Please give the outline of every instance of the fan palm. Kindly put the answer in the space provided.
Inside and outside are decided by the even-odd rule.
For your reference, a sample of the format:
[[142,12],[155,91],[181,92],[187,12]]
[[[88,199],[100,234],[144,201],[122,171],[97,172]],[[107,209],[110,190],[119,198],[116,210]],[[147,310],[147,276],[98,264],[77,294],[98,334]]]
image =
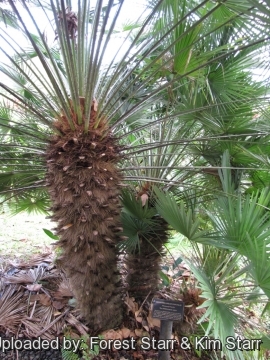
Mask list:
[[[206,335],[210,334],[215,338],[219,338],[224,345],[228,336],[235,336],[236,329],[245,335],[246,329],[242,323],[245,318],[245,311],[252,302],[257,301],[265,303],[262,315],[267,309],[270,294],[269,283],[270,258],[269,253],[269,227],[270,223],[268,207],[270,202],[269,193],[269,188],[264,188],[260,194],[256,193],[251,196],[245,196],[239,193],[239,189],[235,189],[235,183],[230,168],[229,153],[225,152],[223,158],[223,170],[219,172],[221,182],[224,193],[219,195],[206,210],[207,216],[204,220],[198,216],[198,210],[205,208],[202,204],[197,207],[197,214],[186,208],[183,202],[178,204],[172,196],[162,193],[156,189],[158,195],[157,206],[159,212],[170,225],[190,240],[196,250],[197,257],[195,261],[189,263],[202,291],[201,295],[205,300],[201,306],[207,310],[198,323],[206,322]],[[242,352],[238,351],[232,353],[223,348],[227,357],[233,359],[244,359]],[[211,223],[202,230],[202,223]],[[267,336],[264,342],[269,343]]]
[[[179,183],[183,198],[187,194],[186,190],[191,189],[190,195],[194,196],[193,189],[203,202],[215,191],[223,191],[217,169],[222,166],[221,159],[224,150],[229,149],[233,160],[235,186],[238,187],[246,167],[262,167],[262,161],[256,163],[251,154],[267,151],[268,130],[262,131],[263,121],[254,120],[254,111],[258,111],[257,106],[261,109],[265,101],[265,86],[252,79],[251,70],[256,52],[254,46],[230,55],[230,46],[238,39],[239,45],[250,33],[249,26],[244,27],[244,14],[235,13],[235,9],[224,4],[211,14],[212,6],[208,2],[191,13],[189,8],[196,5],[185,1],[180,4],[167,1],[162,4],[162,16],[154,24],[153,33],[160,37],[169,26],[170,22],[178,24],[170,34],[171,47],[169,52],[162,48],[155,52],[163,55],[159,62],[146,71],[154,82],[164,82],[177,78],[177,87],[166,89],[161,100],[155,103],[154,123],[141,131],[136,131],[136,137],[131,137],[132,145],[135,150],[131,152],[125,167],[129,179],[134,180],[132,194],[123,196],[123,219],[124,235],[130,239],[123,242],[123,247],[130,252],[127,261],[129,290],[134,295],[145,298],[150,291],[154,292],[158,286],[158,269],[162,254],[169,235],[166,225],[155,208],[156,196],[151,189],[156,184],[167,190],[171,189],[179,191]],[[205,37],[213,28],[213,24],[217,25],[216,33],[205,42]],[[210,12],[203,23],[197,21],[203,17],[207,8]],[[176,113],[179,114],[172,124],[168,125],[169,118]],[[243,32],[243,39],[237,37],[240,27]],[[146,68],[155,54],[146,59]],[[205,60],[208,68],[199,69]],[[235,83],[242,85],[241,92],[236,88]],[[242,11],[248,11],[247,2]],[[249,97],[253,98],[252,102],[246,102]],[[188,202],[192,207],[192,198]],[[218,27],[225,22],[226,26]]]
[[[156,228],[149,236],[147,252],[160,251],[167,238],[167,225],[156,217],[151,208],[155,209],[155,200],[144,189],[152,189],[151,182],[159,182],[169,187],[180,183],[186,186],[196,185],[192,177],[195,171],[204,169],[210,162],[213,148],[218,159],[224,146],[232,146],[232,139],[246,140],[246,115],[250,121],[254,105],[261,104],[262,90],[260,86],[248,86],[247,77],[243,80],[241,90],[231,79],[244,77],[243,67],[253,65],[259,51],[268,38],[261,30],[265,24],[262,17],[255,23],[256,10],[245,0],[237,6],[231,1],[214,3],[207,0],[199,4],[195,1],[178,3],[170,0],[153,2],[147,15],[125,38],[126,49],[117,57],[117,51],[109,59],[106,50],[115,30],[115,25],[125,1],[115,2],[110,0],[104,5],[102,0],[98,0],[93,11],[88,1],[78,3],[78,9],[73,13],[71,1],[54,0],[47,4],[40,5],[46,19],[55,18],[51,24],[58,47],[50,46],[27,3],[22,3],[26,15],[10,0],[9,5],[20,23],[20,31],[29,40],[31,50],[27,51],[3,28],[0,32],[3,58],[0,69],[9,81],[1,81],[3,103],[1,109],[1,161],[0,190],[5,199],[15,199],[20,208],[40,209],[40,204],[44,204],[46,188],[50,194],[52,218],[57,224],[56,231],[60,238],[58,245],[62,251],[58,261],[68,274],[81,313],[95,330],[118,325],[121,320],[122,307],[120,299],[121,287],[117,264],[118,244],[121,240],[120,212],[121,208],[119,196],[123,180],[128,180],[133,186],[139,184],[138,196],[145,195],[141,207],[146,206],[145,213]],[[253,126],[247,132],[250,139],[260,131]],[[221,143],[216,140],[225,136],[226,143]],[[157,246],[153,240],[159,231]]]

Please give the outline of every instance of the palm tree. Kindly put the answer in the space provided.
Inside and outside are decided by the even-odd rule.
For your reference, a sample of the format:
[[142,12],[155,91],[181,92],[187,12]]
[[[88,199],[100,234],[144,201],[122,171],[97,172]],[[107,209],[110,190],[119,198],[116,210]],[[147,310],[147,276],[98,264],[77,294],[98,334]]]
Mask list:
[[[239,45],[244,38],[250,35],[250,30],[244,26],[245,16],[236,12],[230,5],[224,4],[206,17],[205,22],[200,22],[207,10],[212,11],[211,3],[190,12],[195,3],[185,2],[178,4],[167,1],[162,4],[162,17],[157,19],[152,32],[161,38],[171,22],[177,24],[170,36],[172,45],[169,52],[161,49],[146,59],[146,66],[155,55],[163,53],[161,60],[148,72],[156,82],[164,82],[176,78],[177,86],[174,90],[169,87],[164,93],[162,99],[155,104],[154,124],[138,132],[135,138],[131,138],[134,151],[130,153],[125,169],[134,184],[129,195],[125,193],[122,198],[124,207],[122,218],[124,234],[129,240],[123,242],[122,246],[129,252],[126,262],[128,275],[129,292],[134,296],[144,298],[157,290],[159,281],[158,272],[164,248],[169,236],[166,223],[159,217],[155,204],[158,196],[153,192],[153,185],[180,193],[182,198],[188,197],[189,206],[193,207],[194,199],[199,198],[204,203],[216,193],[222,191],[218,170],[222,166],[221,159],[224,151],[229,148],[234,168],[233,172],[236,189],[240,186],[243,174],[247,175],[247,167],[258,168],[262,166],[262,161],[255,163],[252,153],[267,152],[268,130],[262,131],[263,121],[254,120],[254,111],[258,111],[256,107],[262,107],[265,100],[265,86],[253,80],[251,68],[256,52],[255,47],[248,47],[236,53],[230,53],[231,45],[236,41]],[[168,119],[176,113],[178,117],[168,127]],[[208,32],[213,30],[213,23],[217,26],[216,31],[207,39]],[[243,28],[243,39],[239,38],[239,28]],[[248,7],[240,9],[246,13]],[[202,66],[207,61],[207,67]],[[252,101],[246,101],[251,97]]]
[[155,206],[155,200],[151,189],[152,185],[147,184],[138,191],[132,191],[132,186],[129,190],[122,193],[122,199],[123,209],[121,218],[123,226],[123,231],[124,239],[120,244],[120,248],[126,252],[124,260],[127,272],[126,281],[128,288],[129,296],[134,296],[137,300],[143,300],[147,297],[152,298],[158,288],[159,280],[160,261],[164,254],[164,246],[168,241],[169,235],[167,223],[159,216]]
[[[207,310],[198,322],[205,324],[205,335],[209,335],[225,344],[227,336],[236,336],[236,332],[241,333],[244,338],[255,338],[259,335],[256,328],[246,329],[245,324],[247,313],[253,302],[265,304],[261,309],[261,317],[267,312],[270,294],[269,280],[270,260],[268,247],[269,243],[269,227],[270,223],[269,214],[269,187],[262,189],[261,193],[255,192],[251,195],[242,194],[235,187],[235,181],[230,170],[229,154],[228,150],[223,156],[223,169],[219,171],[223,192],[212,201],[212,206],[197,205],[197,214],[186,208],[183,202],[177,203],[171,195],[165,194],[156,189],[159,196],[157,207],[159,212],[170,225],[190,240],[196,250],[196,258],[188,262],[198,282],[198,287],[201,291],[201,296],[204,300],[200,308]],[[223,348],[227,359],[243,359],[243,352],[238,350],[232,353]],[[262,350],[267,348],[270,341],[265,328],[264,343]],[[207,215],[203,220],[199,215],[198,209],[203,210]]]
[[[94,331],[119,325],[122,313],[121,284],[117,266],[118,244],[124,239],[120,219],[121,206],[119,196],[124,180],[139,187],[136,197],[145,195],[140,204],[155,230],[145,236],[148,246],[145,254],[156,250],[161,253],[162,246],[167,240],[167,224],[155,214],[155,199],[152,195],[152,183],[160,183],[164,186],[203,186],[197,176],[193,178],[198,169],[205,175],[205,168],[210,162],[212,148],[219,157],[224,144],[216,140],[225,136],[229,147],[235,139],[246,139],[246,125],[241,127],[244,115],[252,112],[254,105],[261,104],[261,87],[248,86],[246,80],[241,88],[230,80],[239,74],[239,82],[246,64],[251,66],[261,47],[265,45],[268,38],[261,30],[264,24],[263,18],[254,23],[256,11],[246,0],[238,5],[207,0],[199,4],[196,0],[178,4],[170,0],[154,2],[138,29],[132,29],[125,38],[126,49],[119,59],[112,55],[108,64],[106,50],[115,30],[115,25],[125,1],[117,3],[111,0],[104,6],[102,0],[97,1],[94,11],[88,1],[80,3],[74,13],[70,1],[55,0],[43,7],[44,17],[50,20],[52,11],[54,21],[51,25],[58,48],[49,45],[26,1],[22,4],[28,16],[26,21],[14,2],[9,3],[20,24],[20,30],[29,41],[31,50],[27,51],[14,39],[10,38],[7,30],[1,29],[1,39],[11,46],[14,56],[2,46],[3,61],[0,67],[1,73],[9,78],[9,82],[0,82],[3,105],[1,109],[1,161],[0,188],[2,196],[19,204],[19,208],[39,209],[42,204],[44,210],[45,190],[50,194],[52,218],[57,224],[56,232],[61,253],[57,263],[66,271],[82,314]],[[248,136],[252,139],[258,136],[258,130],[252,128]],[[156,273],[159,258],[155,254],[153,268]],[[35,29],[35,34],[30,33],[30,21]],[[158,232],[158,242],[153,245],[153,240]]]

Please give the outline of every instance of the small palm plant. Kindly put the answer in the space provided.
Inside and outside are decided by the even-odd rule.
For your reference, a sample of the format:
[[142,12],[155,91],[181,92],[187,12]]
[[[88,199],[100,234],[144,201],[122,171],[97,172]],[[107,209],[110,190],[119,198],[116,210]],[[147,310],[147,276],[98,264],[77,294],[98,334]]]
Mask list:
[[[84,0],[74,12],[70,1],[51,1],[40,8],[54,33],[53,47],[38,25],[32,8],[24,1],[21,9],[11,0],[9,4],[20,25],[20,31],[29,41],[30,49],[24,48],[5,28],[1,28],[1,49],[3,57],[0,67],[2,77],[0,82],[2,102],[0,115],[1,133],[1,156],[0,191],[5,200],[14,200],[19,208],[45,209],[48,202],[47,191],[50,195],[52,218],[57,224],[56,233],[60,238],[58,245],[62,251],[58,261],[68,275],[81,312],[93,330],[117,326],[121,321],[121,285],[117,266],[118,244],[122,239],[120,194],[124,179],[138,189],[137,196],[145,195],[139,213],[147,216],[155,227],[147,240],[147,253],[157,251],[161,254],[162,245],[167,239],[167,224],[154,214],[156,198],[152,198],[152,183],[159,183],[163,186],[198,186],[199,180],[192,175],[210,164],[208,150],[215,149],[216,138],[224,138],[230,146],[236,137],[242,141],[246,139],[246,127],[236,127],[230,116],[234,109],[241,109],[243,103],[261,103],[261,87],[240,88],[230,80],[243,72],[240,66],[252,65],[261,47],[266,45],[267,35],[260,31],[265,19],[259,17],[255,25],[256,9],[247,2],[236,5],[206,0],[200,4],[196,1],[179,3],[169,0],[150,3],[150,10],[137,26],[132,27],[125,37],[122,55],[117,48],[113,55],[106,52],[115,31],[116,22],[126,1],[115,2],[110,0],[104,5],[102,0],[98,0],[94,9]],[[252,140],[259,134],[253,127],[247,136]],[[250,119],[254,106],[243,106]],[[236,118],[240,125],[244,115],[240,110]],[[220,157],[222,147],[218,141],[217,152]],[[157,245],[152,241],[159,232]],[[228,76],[235,63],[234,75]],[[150,193],[141,193],[144,188],[149,188]],[[240,39],[237,31],[242,30]]]
[[121,217],[123,228],[124,239],[119,245],[122,250],[126,251],[125,262],[127,273],[126,281],[128,286],[129,295],[144,300],[147,296],[151,295],[149,300],[158,289],[159,278],[160,262],[165,250],[164,246],[167,243],[169,235],[167,224],[159,215],[155,206],[155,200],[152,190],[144,187],[137,195],[131,189],[123,191],[122,196],[123,211]]

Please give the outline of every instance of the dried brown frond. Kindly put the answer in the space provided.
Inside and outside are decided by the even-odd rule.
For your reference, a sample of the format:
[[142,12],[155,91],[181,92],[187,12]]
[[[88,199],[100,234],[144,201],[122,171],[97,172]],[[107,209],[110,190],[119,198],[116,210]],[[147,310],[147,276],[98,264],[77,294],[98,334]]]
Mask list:
[[14,260],[9,260],[9,264],[13,266],[14,268],[19,269],[28,269],[41,265],[43,265],[43,263],[51,264],[53,260],[54,256],[55,255],[51,252],[50,252],[43,254],[39,254],[35,256],[32,257],[26,261],[21,258],[17,258]]
[[78,330],[79,334],[82,335],[87,335],[88,331],[89,333],[89,328],[82,323],[75,317],[70,313],[69,312],[66,318],[66,322],[71,325]]
[[206,300],[200,296],[202,292],[201,289],[194,287],[188,287],[184,293],[183,291],[183,295],[182,295],[184,303],[188,305],[192,305],[195,307],[199,306]]
[[51,303],[49,306],[45,306],[42,304],[39,301],[33,313],[33,317],[36,319],[39,319],[41,325],[42,324],[44,326],[49,324],[53,321],[55,317],[54,316],[55,308],[54,308]]
[[[23,318],[22,323],[24,326],[24,330],[22,330],[22,333],[25,337],[30,338],[34,338],[39,335],[38,334],[42,332],[44,328],[40,322],[32,320],[33,319],[24,319]],[[48,329],[48,330],[40,335],[43,339],[51,340],[55,339],[55,334],[53,330],[54,329]]]
[[198,319],[202,316],[206,309],[198,309],[197,307],[201,305],[206,300],[201,297],[201,290],[197,288],[194,284],[191,284],[187,286],[186,285],[181,295],[181,299],[183,300],[185,306],[184,309],[184,317],[183,322],[176,325],[176,329],[179,334],[185,335],[193,333],[197,327],[197,323]]
[[27,305],[25,300],[26,298],[23,291],[15,286],[8,286],[2,291],[2,295],[0,299],[0,328],[6,329],[10,331],[11,333],[16,334],[19,325],[24,317],[25,317]]
[[[4,279],[5,279],[5,283],[24,284],[32,284],[37,283],[40,281],[53,277],[55,277],[55,274],[46,272],[46,267],[44,267],[38,266],[37,268],[29,269],[28,271],[24,270],[19,271],[16,275],[6,275]],[[35,291],[34,288],[33,291]]]

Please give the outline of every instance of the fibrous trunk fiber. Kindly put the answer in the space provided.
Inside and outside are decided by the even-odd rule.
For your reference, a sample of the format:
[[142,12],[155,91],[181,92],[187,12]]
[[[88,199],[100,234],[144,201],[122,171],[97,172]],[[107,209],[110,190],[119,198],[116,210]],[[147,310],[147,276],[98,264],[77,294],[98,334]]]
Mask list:
[[57,223],[56,232],[60,238],[58,245],[62,251],[57,262],[65,271],[69,279],[78,307],[92,330],[97,331],[102,329],[115,327],[121,323],[122,315],[121,286],[120,276],[117,267],[117,253],[116,244],[119,240],[119,216],[120,212],[119,195],[119,184],[121,177],[116,167],[116,163],[119,158],[119,147],[111,133],[104,136],[105,122],[101,122],[97,129],[93,127],[95,114],[92,107],[92,121],[88,133],[83,133],[83,129],[74,121],[75,131],[70,129],[64,115],[54,124],[60,134],[52,138],[47,150],[47,180],[52,203],[52,220]]
[[133,296],[137,299],[139,298],[143,300],[149,295],[153,295],[158,290],[159,278],[160,264],[162,257],[164,254],[164,246],[168,240],[168,225],[163,219],[158,216],[156,216],[154,220],[154,225],[152,231],[145,236],[140,238],[140,246],[134,253],[127,255],[126,264],[128,271],[126,281],[129,287],[129,295]]

